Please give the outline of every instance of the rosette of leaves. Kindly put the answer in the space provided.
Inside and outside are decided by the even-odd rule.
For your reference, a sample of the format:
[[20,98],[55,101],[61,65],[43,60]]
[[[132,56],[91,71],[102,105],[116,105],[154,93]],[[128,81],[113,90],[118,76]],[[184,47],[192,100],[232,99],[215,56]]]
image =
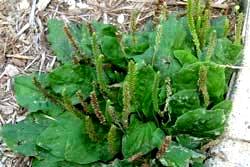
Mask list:
[[[66,25],[60,20],[51,19],[48,23],[48,40],[52,50],[57,57],[59,64],[52,72],[40,75],[36,74],[16,76],[14,84],[14,88],[18,104],[28,110],[27,119],[14,125],[5,125],[1,130],[1,135],[9,147],[15,152],[33,157],[33,167],[90,166],[163,166],[185,167],[189,165],[202,166],[206,154],[200,150],[205,144],[214,139],[223,132],[227,116],[231,109],[231,100],[224,100],[232,70],[226,67],[239,63],[242,47],[239,36],[233,40],[228,37],[228,19],[224,16],[211,20],[209,6],[192,6],[192,0],[188,1],[187,16],[179,18],[174,15],[163,15],[156,26],[149,22],[143,30],[137,31],[135,26],[130,33],[120,32],[115,26],[96,22],[89,24],[79,24],[73,23]],[[236,30],[239,31],[241,23],[240,19]]]

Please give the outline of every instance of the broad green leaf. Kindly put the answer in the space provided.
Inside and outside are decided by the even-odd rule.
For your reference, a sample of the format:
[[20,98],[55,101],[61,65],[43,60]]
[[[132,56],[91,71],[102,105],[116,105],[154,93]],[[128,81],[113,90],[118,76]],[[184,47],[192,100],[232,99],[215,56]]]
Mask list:
[[205,158],[205,156],[192,150],[173,143],[171,143],[168,149],[160,160],[163,166],[180,167],[186,167],[190,165],[194,162],[202,162]]
[[227,86],[225,80],[225,69],[213,63],[199,62],[197,63],[196,63],[185,66],[178,72],[172,77],[173,85],[174,90],[177,91],[185,89],[194,89],[198,90],[199,70],[202,64],[208,68],[207,77],[207,87],[210,98],[211,101],[216,102],[220,101],[222,100],[226,90]]
[[[76,37],[79,43],[79,46],[81,50],[81,53],[85,55],[83,56],[92,56],[92,38],[88,28],[86,24],[82,24],[81,27],[81,31],[80,33],[76,33],[76,35],[74,32],[74,36]],[[75,31],[71,31],[73,32]],[[79,38],[80,37],[82,38]]]
[[198,94],[196,90],[183,90],[176,93],[172,96],[171,97],[169,103],[169,110],[171,118],[171,121],[175,121],[177,118],[178,117],[188,111],[199,108],[200,106],[199,94]]
[[[151,41],[150,40],[150,36],[151,34],[147,32],[137,32],[133,35],[129,34],[125,34],[123,37],[123,41],[122,41],[124,44],[126,54],[132,56],[142,54],[149,48],[149,45]],[[132,40],[136,39],[135,40],[135,41]]]
[[207,87],[209,95],[211,100],[215,102],[222,101],[220,100],[224,99],[224,95],[227,89],[227,85],[225,79],[226,81],[225,74],[225,69],[214,64],[210,64],[208,67],[207,82]]
[[136,154],[140,153],[144,155],[145,154],[146,154],[155,148],[159,148],[161,146],[163,138],[164,138],[164,132],[160,129],[156,127],[155,123],[151,122],[143,123],[137,120],[134,120],[130,125],[126,133],[123,137],[122,142],[122,152],[125,157],[125,158],[129,158]]
[[225,22],[227,18],[226,16],[222,16],[212,19],[211,24],[213,29],[216,30],[217,36],[217,38],[223,38],[225,35]]
[[120,47],[120,45],[116,37],[108,36],[104,36],[100,39],[101,47],[102,51],[105,56],[106,59],[112,63],[120,67],[125,67],[126,60],[122,51]]
[[161,27],[162,25],[162,34],[160,38],[160,45],[159,52],[161,52],[161,56],[170,52],[167,50],[175,50],[184,48],[185,44],[186,32],[185,28],[183,25],[183,20],[181,19],[178,20],[175,15],[170,15],[167,21],[160,24]]
[[[35,112],[39,110],[46,111],[61,111],[61,108],[58,106],[49,101],[48,99],[44,97],[40,90],[38,90],[35,86],[32,81],[33,77],[38,77],[38,80],[44,81],[45,80],[45,76],[43,75],[39,76],[33,75],[28,76],[20,75],[22,76],[15,77],[14,88],[16,96],[16,99],[19,105],[28,109],[29,112]],[[40,80],[39,78],[40,76]]]
[[195,137],[188,135],[180,135],[176,136],[176,139],[178,143],[184,147],[191,149],[196,149],[200,147],[206,140],[202,138]]
[[222,109],[210,110],[201,109],[198,109],[187,112],[178,118],[173,128],[174,128],[177,133],[180,133],[189,134],[196,137],[214,137],[220,135],[223,131],[225,129],[221,128],[224,127],[225,121],[226,120],[224,112]]
[[111,36],[115,37],[116,35],[117,29],[114,25],[110,24],[104,24],[100,22],[94,21],[92,24],[92,25],[98,36]]
[[[65,23],[61,20],[52,19],[48,21],[48,40],[50,43],[53,51],[59,60],[63,63],[71,62],[73,56],[76,52],[75,48],[72,47],[70,42],[64,31],[64,29]],[[74,40],[80,49],[79,51],[86,56],[90,56],[91,54],[91,38],[86,24],[80,24],[72,23],[68,25],[67,26]]]
[[36,146],[36,139],[51,122],[51,120],[42,114],[34,113],[36,114],[31,114],[22,122],[20,122],[15,125],[8,124],[4,126],[1,130],[1,135],[8,146],[10,148],[14,151],[18,153],[22,154],[26,156],[36,156],[39,154],[38,150]]
[[212,110],[219,109],[220,109],[224,110],[224,114],[228,117],[232,109],[232,101],[230,100],[225,100],[219,103],[214,106],[213,106]]
[[84,165],[70,162],[66,161],[62,158],[60,158],[56,157],[51,154],[46,152],[42,152],[42,157],[36,158],[33,159],[32,163],[32,167],[101,167],[101,164],[97,163],[90,164]]
[[189,51],[185,50],[175,50],[174,53],[175,58],[178,59],[179,62],[183,65],[195,63],[199,60]]
[[41,152],[39,156],[39,158],[34,158],[32,162],[32,167],[45,167],[43,166],[50,167],[59,167],[58,162],[63,161],[65,160],[62,158],[60,158],[56,157],[49,153]]
[[[156,56],[155,58],[155,62],[154,66],[160,71],[163,76],[164,77],[168,76],[172,76],[175,72],[179,71],[179,70],[181,66],[179,62],[175,59],[173,54],[174,50],[180,50],[185,48],[186,31],[183,25],[183,20],[181,19],[177,20],[176,16],[174,15],[170,15],[168,20],[165,22],[161,23],[158,32],[156,32],[156,40],[155,45],[160,45],[153,48]],[[160,39],[157,39],[157,33],[161,34]]]
[[64,22],[60,20],[52,19],[48,21],[48,32],[49,32],[48,36],[48,40],[50,43],[53,51],[57,57],[60,61],[65,62],[71,61],[73,52],[73,49],[68,40],[64,32]]
[[78,103],[78,99],[75,93],[79,90],[87,97],[92,90],[92,81],[96,78],[95,76],[96,74],[95,69],[96,68],[85,65],[66,64],[59,67],[49,74],[48,79],[50,85],[54,92],[60,94],[64,93],[66,96],[70,98],[73,104],[74,104]]
[[100,160],[106,161],[111,159],[112,157],[108,150],[108,146],[107,142],[101,140],[98,144],[90,140],[86,133],[86,128],[83,121],[75,116],[72,112],[67,111],[59,117],[58,117],[56,121],[51,125],[41,134],[37,140],[37,145],[47,150],[56,157],[63,158],[68,161],[77,163],[82,164],[86,164],[94,162]]
[[153,114],[152,100],[152,96],[153,80],[155,73],[152,67],[150,66],[145,66],[137,72],[137,76],[136,83],[135,88],[136,86],[135,93],[135,99],[136,111],[140,112],[142,111],[145,116],[150,117],[152,118]]
[[119,66],[117,67],[122,67],[124,68],[126,64],[126,60],[123,53],[119,42],[117,37],[116,36],[117,29],[115,26],[108,24],[104,24],[96,22],[93,22],[93,26],[96,32],[97,37],[97,41],[100,46],[102,52],[105,56],[105,60],[112,63],[114,65]]
[[162,76],[162,78],[174,76],[174,74],[180,70],[181,69],[181,65],[178,61],[178,60],[171,56],[164,56],[166,57],[162,57],[158,59],[157,60],[155,64],[155,68],[161,72]]
[[215,51],[212,57],[212,60],[217,63],[220,64],[226,64],[233,65],[239,63],[239,61],[242,55],[241,53],[242,47],[241,45],[237,45],[233,43],[229,39],[225,38],[221,38],[223,39],[218,39],[215,49]]

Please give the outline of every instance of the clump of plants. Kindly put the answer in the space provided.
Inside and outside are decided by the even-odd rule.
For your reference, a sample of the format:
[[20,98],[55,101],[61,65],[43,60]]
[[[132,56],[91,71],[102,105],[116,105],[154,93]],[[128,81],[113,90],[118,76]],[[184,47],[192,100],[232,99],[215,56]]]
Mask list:
[[15,78],[14,86],[17,102],[29,111],[27,119],[15,125],[5,125],[0,132],[4,140],[13,151],[24,155],[33,157],[33,167],[47,167],[114,166],[164,166],[185,167],[189,165],[201,167],[207,155],[202,148],[209,142],[222,134],[229,113],[231,109],[231,100],[225,100],[225,96],[232,71],[229,67],[238,63],[240,59],[242,47],[240,34],[242,26],[243,15],[239,14],[234,37],[229,37],[230,27],[228,18],[224,16],[212,19],[209,3],[205,5],[198,0],[188,0],[187,16],[181,17],[176,14],[168,14],[165,9],[156,20],[156,23],[149,22],[139,31],[133,15],[129,33],[121,32],[113,25],[96,22],[89,24],[77,24],[73,23],[66,25],[62,21],[53,19],[48,21],[48,40],[53,51],[60,63],[52,72],[44,74],[21,75]]

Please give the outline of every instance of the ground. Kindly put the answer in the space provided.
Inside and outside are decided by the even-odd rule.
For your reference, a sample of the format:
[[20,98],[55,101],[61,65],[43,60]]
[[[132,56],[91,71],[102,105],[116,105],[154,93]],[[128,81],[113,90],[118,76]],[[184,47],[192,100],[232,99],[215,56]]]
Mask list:
[[[137,20],[138,24],[142,24],[148,19],[157,14],[159,7],[157,0],[69,0],[0,0],[0,122],[1,126],[5,124],[14,123],[24,120],[27,113],[25,109],[19,107],[16,103],[12,86],[13,77],[18,74],[27,74],[33,72],[48,72],[52,70],[56,63],[56,59],[49,49],[46,38],[47,30],[46,24],[48,19],[53,18],[58,18],[63,19],[66,23],[70,21],[80,22],[85,21],[98,20],[107,23],[112,23],[118,25],[123,32],[128,30],[131,13],[134,11],[140,11]],[[22,156],[14,153],[9,150],[0,138],[0,167],[18,167],[31,166],[31,158]],[[237,3],[236,1],[217,0],[212,3],[215,18],[222,13],[229,14],[233,23],[234,17],[234,8]],[[184,8],[186,4],[186,1],[166,0],[160,0],[168,4],[168,11],[180,11],[181,14],[185,14]]]

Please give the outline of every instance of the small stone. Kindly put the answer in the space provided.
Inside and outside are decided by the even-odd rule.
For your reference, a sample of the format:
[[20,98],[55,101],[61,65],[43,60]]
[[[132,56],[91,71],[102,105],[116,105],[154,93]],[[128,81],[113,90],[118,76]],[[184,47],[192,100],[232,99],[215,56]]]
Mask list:
[[120,24],[123,24],[125,20],[124,14],[120,14],[117,18],[117,22]]

